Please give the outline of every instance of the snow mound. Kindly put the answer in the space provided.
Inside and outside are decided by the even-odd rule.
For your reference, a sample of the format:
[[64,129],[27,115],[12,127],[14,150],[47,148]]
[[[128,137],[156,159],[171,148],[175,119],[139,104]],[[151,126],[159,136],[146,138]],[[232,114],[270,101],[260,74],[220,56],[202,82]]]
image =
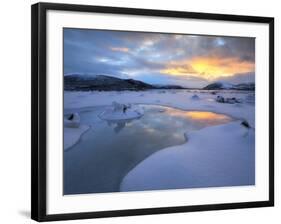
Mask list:
[[108,108],[99,115],[100,118],[104,120],[112,121],[117,120],[126,120],[140,118],[142,115],[143,117],[144,112],[142,108],[136,105],[126,104],[122,104],[115,102],[113,102],[111,107]]
[[185,135],[187,142],[182,145],[170,147],[162,150],[150,156],[139,164],[124,177],[120,187],[121,191],[154,190],[207,187],[255,185],[255,165],[254,129],[249,129],[241,125],[241,121],[237,121],[226,124],[205,128]]
[[199,100],[200,99],[198,95],[195,94],[191,96],[191,99],[194,100]]
[[68,118],[64,118],[64,125],[65,127],[74,128],[78,128],[80,125],[80,117],[78,113],[75,113],[71,114]]

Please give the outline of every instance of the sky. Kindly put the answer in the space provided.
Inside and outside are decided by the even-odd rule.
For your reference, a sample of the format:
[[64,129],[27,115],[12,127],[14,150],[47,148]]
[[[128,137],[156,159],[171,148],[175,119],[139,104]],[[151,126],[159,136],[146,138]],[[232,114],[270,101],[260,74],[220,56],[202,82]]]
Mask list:
[[80,29],[64,28],[64,75],[72,74],[105,75],[126,79],[130,78],[143,81],[152,84],[170,84],[193,88],[200,88],[217,81],[223,81],[235,84],[255,81],[255,39],[248,37],[207,36],[197,35],[138,32],[114,31],[87,29]]

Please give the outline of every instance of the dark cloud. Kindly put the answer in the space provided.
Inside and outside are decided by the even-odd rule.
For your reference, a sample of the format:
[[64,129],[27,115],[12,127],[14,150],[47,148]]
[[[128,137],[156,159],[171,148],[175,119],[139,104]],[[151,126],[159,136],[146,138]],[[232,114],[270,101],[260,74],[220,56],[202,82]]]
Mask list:
[[[105,74],[118,77],[127,77],[136,78],[153,83],[170,82],[186,82],[199,85],[208,81],[201,77],[189,76],[172,76],[161,72],[170,64],[177,62],[183,62],[202,57],[206,58],[210,57],[223,58],[233,58],[242,62],[254,63],[255,59],[255,38],[226,37],[204,36],[154,33],[136,32],[114,31],[83,29],[76,29],[64,28],[64,73],[82,73]],[[232,74],[233,77],[228,79],[236,81],[240,76],[241,80],[243,76]],[[187,64],[181,65],[183,69],[190,68],[189,71],[193,71],[191,66]]]

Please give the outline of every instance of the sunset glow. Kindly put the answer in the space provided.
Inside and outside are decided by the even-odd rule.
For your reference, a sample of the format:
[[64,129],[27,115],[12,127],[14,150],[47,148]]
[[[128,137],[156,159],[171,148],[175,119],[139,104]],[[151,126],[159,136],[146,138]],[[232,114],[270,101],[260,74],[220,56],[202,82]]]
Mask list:
[[229,119],[228,116],[221,114],[214,113],[210,112],[200,111],[188,111],[190,112],[186,112],[186,116],[192,119],[197,120],[205,121],[208,120],[227,120]]
[[242,61],[238,58],[230,58],[208,57],[196,57],[190,60],[180,61],[178,62],[176,61],[169,63],[166,69],[162,70],[163,73],[171,75],[186,76],[196,76],[210,80],[214,80],[220,77],[226,77],[231,76],[235,74],[245,73],[250,72],[254,70],[254,63],[246,61]]

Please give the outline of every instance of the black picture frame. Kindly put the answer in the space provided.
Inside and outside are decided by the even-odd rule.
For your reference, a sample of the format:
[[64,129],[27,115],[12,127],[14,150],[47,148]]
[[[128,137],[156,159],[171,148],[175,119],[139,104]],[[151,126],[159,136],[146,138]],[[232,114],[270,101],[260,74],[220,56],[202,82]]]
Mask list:
[[[43,3],[32,4],[32,14],[31,21],[32,29],[31,33],[32,39],[31,57],[32,61],[31,69],[32,77],[32,87],[31,91],[32,95],[31,116],[32,135],[31,172],[32,177],[31,184],[31,218],[37,221],[48,221],[93,218],[140,215],[185,212],[229,209],[248,208],[274,206],[274,18],[266,17],[231,15],[174,11],[154,10],[148,9],[126,8],[65,4]],[[189,206],[166,207],[109,211],[95,212],[60,214],[47,215],[46,210],[46,146],[47,142],[46,133],[47,122],[46,87],[46,14],[48,10],[59,10],[81,12],[105,13],[129,15],[154,16],[158,17],[202,19],[209,20],[223,21],[246,22],[269,24],[269,108],[269,193],[269,200],[264,201],[203,205]]]

